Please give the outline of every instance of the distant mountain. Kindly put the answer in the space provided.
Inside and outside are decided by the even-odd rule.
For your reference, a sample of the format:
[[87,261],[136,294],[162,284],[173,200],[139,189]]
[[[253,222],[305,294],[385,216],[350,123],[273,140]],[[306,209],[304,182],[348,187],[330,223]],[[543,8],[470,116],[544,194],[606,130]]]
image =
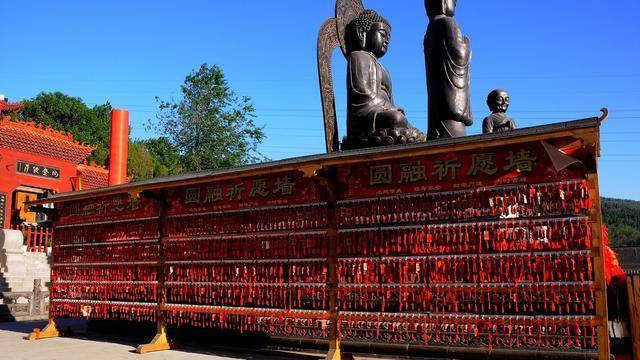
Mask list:
[[609,236],[612,247],[633,246],[640,246],[640,202],[638,201],[605,198],[601,198],[602,208],[604,221],[609,230]]

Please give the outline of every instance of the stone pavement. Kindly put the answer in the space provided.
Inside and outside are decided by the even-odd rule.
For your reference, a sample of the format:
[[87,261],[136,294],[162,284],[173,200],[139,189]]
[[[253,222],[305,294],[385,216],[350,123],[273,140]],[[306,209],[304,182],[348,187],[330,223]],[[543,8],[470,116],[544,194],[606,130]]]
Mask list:
[[218,360],[229,359],[274,360],[289,360],[293,359],[306,360],[315,360],[323,358],[322,354],[306,354],[282,352],[278,354],[262,354],[254,352],[231,351],[212,348],[187,346],[184,349],[158,352],[141,355],[134,353],[136,346],[140,344],[140,340],[131,337],[123,338],[110,336],[78,334],[68,338],[56,338],[33,341],[24,340],[24,337],[36,327],[42,328],[46,322],[11,322],[9,323],[0,323],[0,359],[23,360],[114,360],[125,359],[148,360]]
[[[242,360],[317,360],[324,359],[325,353],[307,353],[264,351],[265,352],[221,349],[213,347],[188,345],[178,350],[164,351],[139,355],[134,352],[136,346],[150,339],[138,338],[134,336],[117,336],[91,333],[87,334],[82,321],[60,322],[61,327],[71,326],[77,333],[73,337],[45,339],[36,341],[28,341],[23,338],[36,327],[42,328],[47,323],[43,321],[31,321],[29,322],[14,322],[0,323],[0,359],[23,360],[117,360],[124,359],[147,360],[223,360],[227,359]],[[354,356],[354,360],[390,359],[387,357],[368,357]]]

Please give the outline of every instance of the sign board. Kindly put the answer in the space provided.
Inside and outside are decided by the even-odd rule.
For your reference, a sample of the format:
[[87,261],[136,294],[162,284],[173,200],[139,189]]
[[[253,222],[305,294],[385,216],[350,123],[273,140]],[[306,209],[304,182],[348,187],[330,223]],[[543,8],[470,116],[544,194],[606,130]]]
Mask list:
[[5,219],[6,221],[6,194],[0,193],[0,227],[4,227]]
[[22,161],[17,161],[17,168],[16,172],[29,175],[42,177],[59,180],[60,178],[61,172],[59,168],[47,166],[40,165],[33,163]]

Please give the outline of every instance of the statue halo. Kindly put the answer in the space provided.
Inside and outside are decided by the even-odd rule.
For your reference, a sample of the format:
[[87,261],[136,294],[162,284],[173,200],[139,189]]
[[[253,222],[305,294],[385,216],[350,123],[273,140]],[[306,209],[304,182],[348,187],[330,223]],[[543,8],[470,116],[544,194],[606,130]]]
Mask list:
[[345,35],[347,25],[361,13],[365,10],[362,0],[336,0],[336,12],[335,16],[339,43],[344,56],[347,57],[347,51]]

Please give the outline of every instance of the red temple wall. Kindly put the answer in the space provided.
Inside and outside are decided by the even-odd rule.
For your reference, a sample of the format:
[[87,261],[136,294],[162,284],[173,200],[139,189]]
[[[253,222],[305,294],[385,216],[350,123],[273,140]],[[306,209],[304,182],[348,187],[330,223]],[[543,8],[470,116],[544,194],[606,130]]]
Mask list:
[[[5,222],[0,224],[0,228],[5,228],[9,226],[11,217],[11,210],[13,206],[12,192],[18,187],[22,185],[52,190],[57,193],[72,191],[70,178],[77,176],[77,164],[56,159],[0,147],[0,193],[6,194],[5,217]],[[17,161],[23,161],[49,167],[53,167],[60,170],[60,179],[53,179],[44,177],[25,174],[17,172]]]

